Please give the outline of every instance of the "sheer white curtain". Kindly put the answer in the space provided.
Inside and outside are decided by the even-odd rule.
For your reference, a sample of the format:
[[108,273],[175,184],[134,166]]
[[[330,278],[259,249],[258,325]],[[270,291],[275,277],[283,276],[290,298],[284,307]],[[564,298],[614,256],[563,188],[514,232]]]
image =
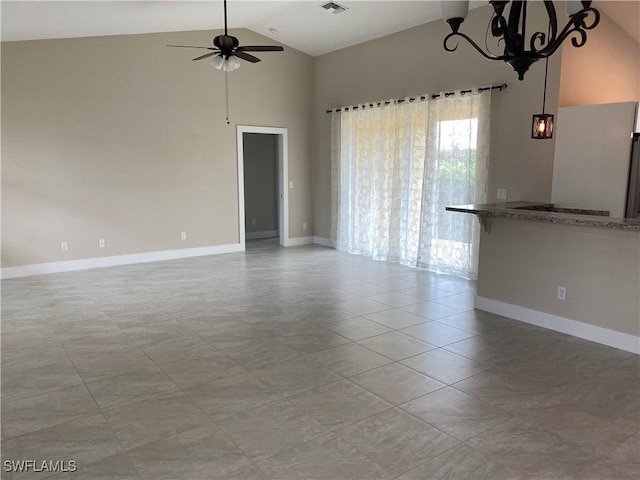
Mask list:
[[417,265],[421,203],[425,161],[427,108],[425,102],[417,102],[404,105],[394,104],[380,107],[362,108],[332,115],[332,227],[331,238],[337,248],[351,253],[371,256],[375,259],[395,261],[409,265]]
[[445,212],[446,205],[466,203],[480,203],[486,201],[487,166],[489,149],[490,90],[480,93],[457,94],[435,99],[353,110],[332,114],[332,241],[337,248],[352,253],[370,256],[375,259],[393,261],[474,279],[477,274],[478,224],[472,216]]

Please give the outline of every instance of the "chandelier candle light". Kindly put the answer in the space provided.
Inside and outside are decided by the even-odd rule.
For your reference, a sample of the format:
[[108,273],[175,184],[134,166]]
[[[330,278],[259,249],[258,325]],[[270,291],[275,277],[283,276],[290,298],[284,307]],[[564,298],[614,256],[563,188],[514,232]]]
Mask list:
[[[485,58],[493,60],[501,60],[512,66],[517,73],[519,80],[523,80],[525,74],[531,65],[541,59],[545,59],[552,55],[568,37],[572,37],[571,42],[574,47],[582,47],[587,41],[587,31],[594,28],[599,24],[600,14],[596,9],[591,7],[591,1],[566,0],[566,10],[569,20],[562,30],[558,33],[558,21],[553,1],[543,1],[549,20],[548,34],[540,31],[533,33],[528,40],[526,36],[528,0],[500,1],[489,1],[494,10],[490,23],[491,35],[504,42],[504,54],[496,55],[486,52],[468,36],[458,30],[468,14],[469,0],[442,0],[443,18],[450,26],[453,31],[444,38],[444,49],[449,52],[455,51],[459,45],[451,46],[447,44],[452,37],[463,37]],[[505,18],[505,7],[511,2],[508,18]]]

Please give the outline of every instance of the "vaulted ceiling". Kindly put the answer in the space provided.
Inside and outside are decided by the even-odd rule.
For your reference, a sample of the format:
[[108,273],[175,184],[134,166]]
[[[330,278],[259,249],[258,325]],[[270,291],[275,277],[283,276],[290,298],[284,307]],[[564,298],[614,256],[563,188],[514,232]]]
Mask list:
[[[336,0],[348,10],[337,15],[328,12],[320,6],[330,0],[275,1],[267,0],[228,0],[229,28],[247,28],[281,43],[315,56],[386,35],[441,18],[440,1],[409,0]],[[221,29],[223,25],[222,1],[126,1],[1,1],[1,40],[6,41],[180,31]],[[640,42],[640,0],[622,1],[600,0],[594,4],[637,41]],[[471,9],[486,5],[488,1],[471,1]],[[561,11],[558,18],[564,18]]]
[[[264,0],[260,1],[228,0],[229,27],[249,29],[314,56],[380,37],[441,18],[440,1],[394,1],[336,0],[349,10],[339,14],[329,13],[320,6],[330,0],[277,1]],[[213,1],[2,1],[2,40],[6,41],[179,31],[219,29],[223,28],[223,6],[221,0]],[[486,1],[472,2],[471,8],[486,5]]]

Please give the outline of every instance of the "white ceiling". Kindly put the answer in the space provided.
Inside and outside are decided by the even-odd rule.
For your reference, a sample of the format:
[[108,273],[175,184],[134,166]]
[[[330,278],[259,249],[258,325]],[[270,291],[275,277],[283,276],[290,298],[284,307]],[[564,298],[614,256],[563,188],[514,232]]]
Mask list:
[[[337,0],[349,10],[340,14],[332,14],[319,7],[329,0],[280,1],[262,0],[228,0],[229,28],[247,28],[281,43],[315,56],[396,32],[441,18],[440,1],[362,0]],[[181,31],[223,29],[223,1],[2,1],[1,20],[1,40],[7,41]],[[470,8],[486,5],[487,1],[475,1]],[[277,33],[273,33],[268,29],[277,29]]]
[[[337,0],[348,11],[335,15],[319,7],[329,0],[228,0],[229,28],[247,28],[281,43],[315,56],[386,35],[441,18],[440,0]],[[9,1],[1,0],[1,41],[8,41],[199,30],[223,29],[223,9],[221,0],[209,1],[139,1],[135,0],[115,1]],[[640,34],[640,0],[622,1],[599,0],[595,5],[609,16],[637,41]],[[471,9],[488,4],[487,0],[471,1]],[[269,29],[276,29],[278,33],[272,33]]]

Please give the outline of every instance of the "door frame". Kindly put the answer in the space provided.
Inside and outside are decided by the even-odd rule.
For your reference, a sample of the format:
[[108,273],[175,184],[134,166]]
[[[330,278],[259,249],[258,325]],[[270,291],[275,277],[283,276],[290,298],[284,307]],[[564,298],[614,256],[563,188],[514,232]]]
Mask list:
[[281,127],[269,127],[259,126],[237,125],[237,154],[238,176],[238,201],[239,241],[243,251],[246,245],[245,228],[244,174],[244,158],[243,137],[244,133],[272,134],[277,136],[278,178],[278,186],[279,190],[278,201],[279,244],[282,246],[287,246],[289,239],[289,228],[288,187],[288,129]]

